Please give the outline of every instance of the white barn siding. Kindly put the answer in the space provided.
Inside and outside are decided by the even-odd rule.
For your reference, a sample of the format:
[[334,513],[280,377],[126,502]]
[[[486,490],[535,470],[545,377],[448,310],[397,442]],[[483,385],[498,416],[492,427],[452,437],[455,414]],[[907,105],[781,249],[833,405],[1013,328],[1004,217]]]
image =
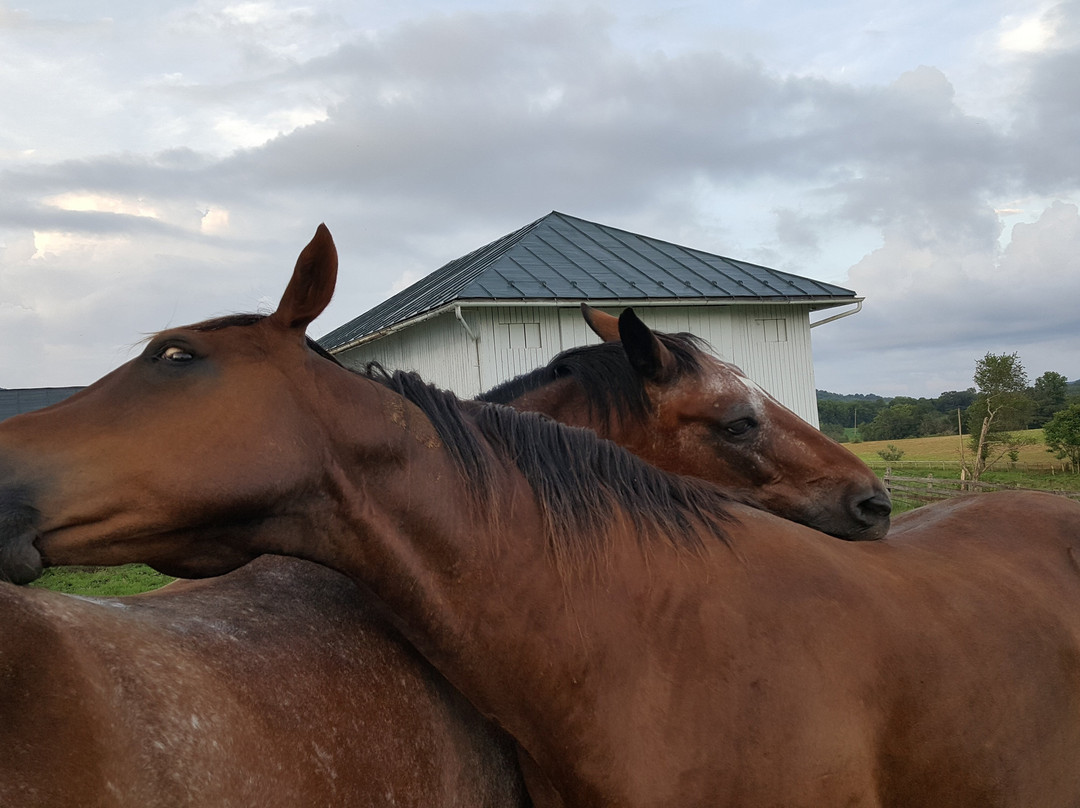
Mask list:
[[347,366],[359,369],[371,361],[376,361],[389,370],[415,370],[427,381],[441,388],[452,390],[462,397],[471,397],[480,392],[479,375],[477,364],[477,347],[451,311],[410,327],[338,354],[337,359]]
[[[545,364],[560,351],[575,346],[600,342],[583,321],[578,307],[528,306],[484,306],[470,308],[463,304],[462,315],[478,341],[474,341],[451,311],[340,354],[340,361],[356,368],[374,359],[389,369],[417,370],[426,380],[469,398],[504,381]],[[818,425],[810,336],[808,307],[789,305],[635,307],[635,312],[653,329],[670,332],[690,332],[705,340],[718,356],[739,366],[749,377],[808,422]],[[617,315],[621,309],[603,309]]]
[[559,325],[559,311],[556,307],[502,306],[472,308],[465,316],[470,325],[475,322],[479,325],[473,331],[481,336],[477,346],[479,351],[480,387],[474,394],[487,390],[504,381],[532,370],[546,363],[563,348]]
[[817,405],[811,346],[808,307],[789,305],[718,306],[635,307],[635,312],[651,328],[667,332],[689,332],[705,340],[715,355],[740,367],[750,378],[809,423],[818,427]]

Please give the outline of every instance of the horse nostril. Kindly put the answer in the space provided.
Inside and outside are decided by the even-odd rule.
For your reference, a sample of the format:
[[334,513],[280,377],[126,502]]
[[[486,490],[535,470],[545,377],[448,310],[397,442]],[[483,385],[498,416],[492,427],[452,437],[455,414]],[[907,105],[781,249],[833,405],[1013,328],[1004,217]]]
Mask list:
[[867,524],[874,524],[888,518],[891,513],[891,499],[886,491],[878,491],[868,498],[863,499],[856,503],[855,510],[856,517]]

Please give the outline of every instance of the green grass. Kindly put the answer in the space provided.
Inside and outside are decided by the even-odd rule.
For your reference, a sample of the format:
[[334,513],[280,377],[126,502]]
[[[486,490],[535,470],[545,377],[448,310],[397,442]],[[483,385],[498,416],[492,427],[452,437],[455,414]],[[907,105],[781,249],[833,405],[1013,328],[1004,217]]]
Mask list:
[[109,597],[134,594],[158,588],[175,579],[156,572],[148,567],[138,564],[129,564],[115,567],[58,567],[46,569],[41,577],[31,585],[69,594]]

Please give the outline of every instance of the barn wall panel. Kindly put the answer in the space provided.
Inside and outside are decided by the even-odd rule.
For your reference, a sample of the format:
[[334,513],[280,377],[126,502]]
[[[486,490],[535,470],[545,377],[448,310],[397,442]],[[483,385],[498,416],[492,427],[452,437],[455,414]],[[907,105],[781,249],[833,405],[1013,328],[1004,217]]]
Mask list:
[[[389,370],[407,370],[417,372],[426,380],[440,387],[451,390],[463,397],[474,397],[480,390],[476,345],[451,312],[339,354],[338,359],[348,366],[359,368],[370,361],[377,361]],[[472,327],[469,316],[465,315],[466,322]]]
[[[474,342],[451,312],[341,354],[340,360],[355,367],[374,359],[388,368],[414,370],[428,380],[468,398],[548,362],[556,353],[571,347],[600,342],[582,319],[578,305],[564,307],[494,306],[462,308],[464,318],[478,339]],[[669,332],[690,332],[704,339],[714,354],[739,366],[750,378],[809,423],[818,426],[808,308],[790,305],[635,307],[635,312],[652,328]],[[611,315],[618,315],[621,309],[599,307]]]

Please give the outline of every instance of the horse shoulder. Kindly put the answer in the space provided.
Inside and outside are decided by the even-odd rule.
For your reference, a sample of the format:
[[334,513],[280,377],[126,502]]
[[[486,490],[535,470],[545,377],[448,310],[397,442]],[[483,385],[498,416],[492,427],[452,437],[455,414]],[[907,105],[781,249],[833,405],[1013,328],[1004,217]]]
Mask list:
[[0,806],[114,805],[108,792],[114,757],[113,713],[110,702],[109,674],[87,650],[79,616],[82,606],[73,598],[48,591],[23,588],[0,582],[0,749]]

